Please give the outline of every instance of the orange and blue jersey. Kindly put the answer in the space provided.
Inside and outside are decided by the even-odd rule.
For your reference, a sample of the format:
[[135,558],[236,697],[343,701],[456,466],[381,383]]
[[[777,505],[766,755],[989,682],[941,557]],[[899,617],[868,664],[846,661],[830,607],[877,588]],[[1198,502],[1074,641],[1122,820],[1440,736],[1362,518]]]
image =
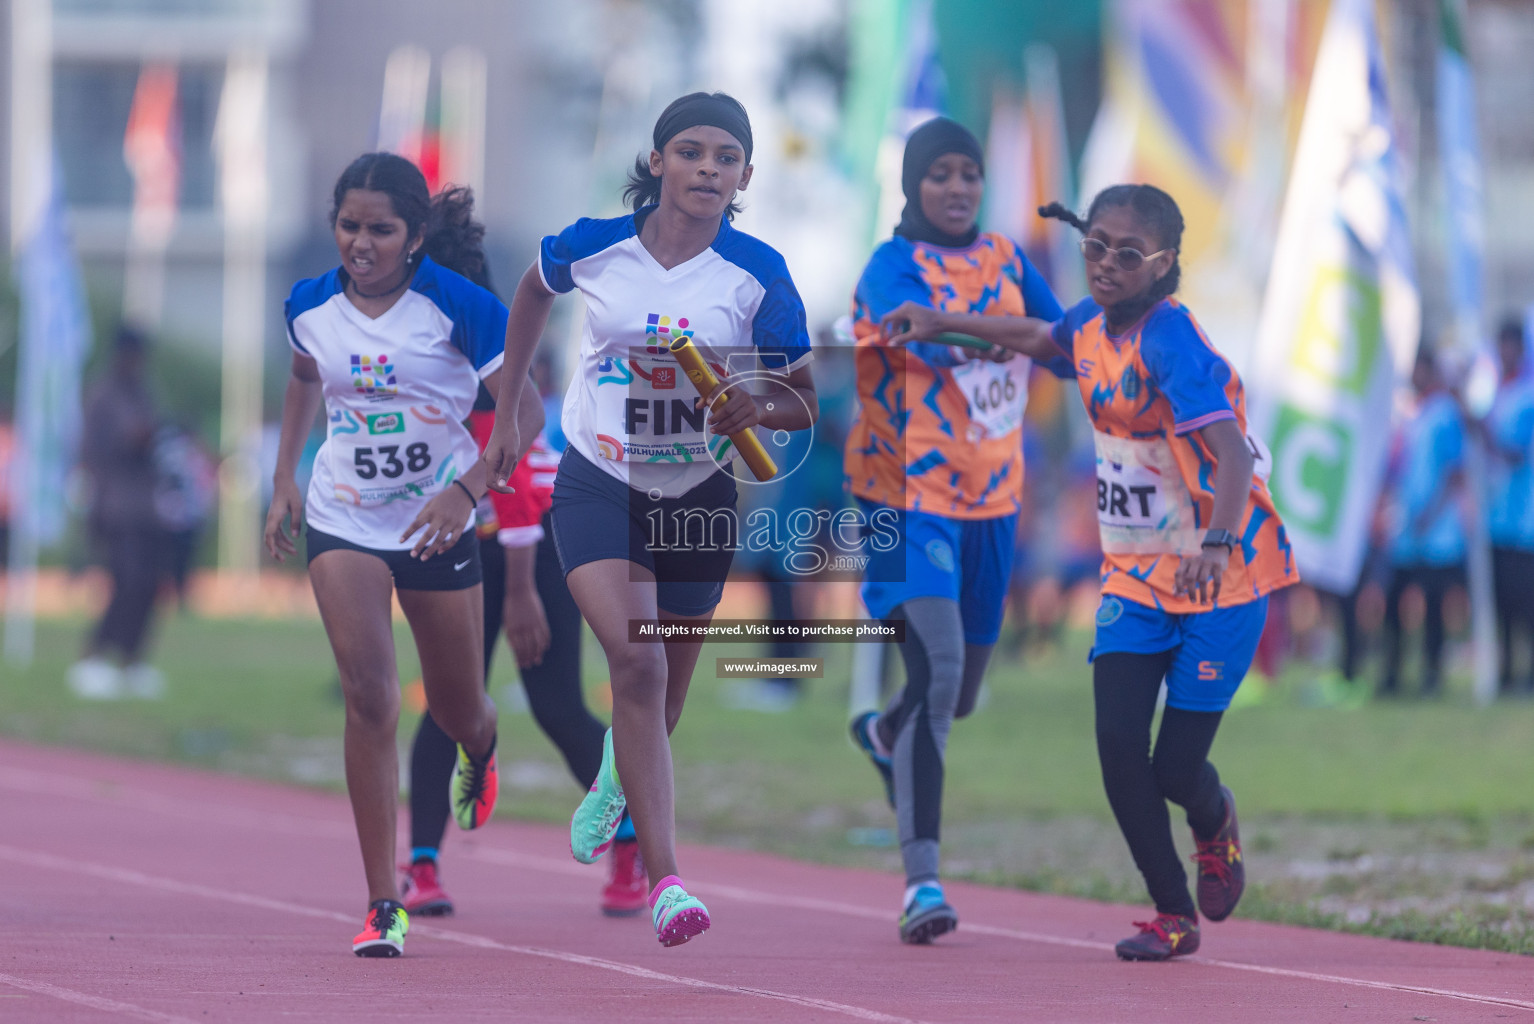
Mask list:
[[[968,351],[929,341],[891,347],[882,337],[880,319],[906,301],[953,313],[1058,319],[1061,309],[1047,284],[1014,242],[999,234],[984,233],[967,249],[950,249],[898,237],[885,241],[873,254],[857,286],[854,301],[855,358],[859,407],[850,431],[845,454],[845,485],[854,496],[890,507],[967,520],[995,518],[1020,512],[1023,466],[1020,422],[1031,362],[1022,355],[1000,364],[972,360]],[[965,391],[983,376],[1001,403],[987,402],[982,388],[980,414]]]
[[[1216,460],[1199,432],[1205,426],[1228,419],[1246,434],[1245,388],[1231,364],[1214,349],[1189,311],[1172,298],[1157,303],[1141,320],[1118,336],[1109,334],[1102,309],[1089,298],[1074,306],[1053,327],[1053,340],[1071,358],[1097,444],[1099,532],[1104,546],[1101,592],[1174,614],[1208,611],[1191,596],[1175,594],[1175,573],[1183,555],[1197,554],[1213,510]],[[1299,581],[1292,549],[1263,477],[1255,473],[1216,608],[1255,602],[1274,590]]]

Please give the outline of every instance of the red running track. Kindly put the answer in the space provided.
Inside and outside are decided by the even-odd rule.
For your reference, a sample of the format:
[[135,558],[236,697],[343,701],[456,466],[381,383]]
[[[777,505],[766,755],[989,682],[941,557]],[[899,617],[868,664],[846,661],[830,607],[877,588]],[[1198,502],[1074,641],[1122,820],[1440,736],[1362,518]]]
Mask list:
[[362,960],[350,955],[349,940],[360,925],[365,897],[348,806],[340,795],[3,741],[0,755],[0,1022],[37,1022],[380,1021],[999,1021],[1060,1022],[1534,1021],[1534,960],[1519,956],[1414,944],[1241,921],[1204,926],[1204,955],[1165,964],[1121,964],[1110,947],[1145,910],[952,882],[961,929],[930,947],[901,947],[894,926],[900,879],[875,872],[814,866],[741,851],[688,846],[681,851],[685,879],[710,908],[714,929],[680,948],[661,949],[647,919],[609,921],[596,911],[602,871],[571,862],[563,829],[500,822],[450,839],[445,877],[460,906],[457,918],[414,921],[402,960]]

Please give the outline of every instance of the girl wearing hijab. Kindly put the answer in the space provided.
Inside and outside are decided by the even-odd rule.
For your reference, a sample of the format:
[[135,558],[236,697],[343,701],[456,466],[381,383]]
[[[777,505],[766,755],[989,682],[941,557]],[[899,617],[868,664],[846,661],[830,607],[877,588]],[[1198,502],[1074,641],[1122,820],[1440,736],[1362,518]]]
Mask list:
[[[625,193],[635,212],[608,220],[583,219],[542,241],[540,255],[518,285],[507,326],[505,358],[512,374],[524,376],[556,295],[580,288],[587,306],[580,360],[565,400],[562,421],[569,442],[555,481],[551,517],[554,539],[571,593],[607,655],[614,713],[596,780],[571,821],[571,850],[577,861],[591,863],[608,851],[628,807],[652,887],[648,898],[659,942],[678,945],[710,927],[708,912],[678,878],[670,733],[679,719],[701,644],[681,636],[658,644],[631,639],[631,623],[690,628],[708,624],[719,601],[738,531],[730,434],[760,426],[770,430],[806,430],[817,416],[805,311],[781,255],[730,225],[736,194],[751,182],[752,133],[745,109],[727,94],[692,93],[668,105],[653,129],[653,151],[637,161]],[[500,391],[495,428],[484,455],[493,482],[503,486],[520,450],[517,390]],[[668,347],[675,338],[691,338],[722,381],[700,405]],[[727,379],[727,355],[771,371],[761,395]]]
[[[884,551],[872,542],[861,595],[872,617],[903,624],[906,684],[882,713],[866,712],[851,723],[852,736],[881,773],[896,814],[907,883],[899,925],[900,941],[922,945],[956,928],[958,919],[939,882],[939,836],[946,742],[952,721],[970,713],[999,632],[1021,503],[1022,421],[1031,362],[1027,356],[950,345],[934,339],[952,331],[987,341],[1023,317],[1057,320],[1062,310],[1046,283],[1012,240],[976,227],[984,185],[982,147],[969,129],[940,117],[918,127],[907,140],[901,175],[906,206],[892,238],[876,248],[856,288],[854,304],[858,409],[845,451],[846,483],[878,537],[893,525],[901,540]],[[1049,368],[1068,376],[1069,366]]]

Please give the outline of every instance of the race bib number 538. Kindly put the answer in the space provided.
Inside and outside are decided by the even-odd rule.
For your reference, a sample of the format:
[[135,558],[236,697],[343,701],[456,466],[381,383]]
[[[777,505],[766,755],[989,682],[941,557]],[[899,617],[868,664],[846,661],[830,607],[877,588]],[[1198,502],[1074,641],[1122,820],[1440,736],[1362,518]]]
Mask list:
[[451,461],[451,440],[445,416],[431,406],[363,415],[345,409],[331,416],[330,459],[336,499],[362,507],[374,507],[409,498],[424,497],[440,489],[443,474],[442,457]]

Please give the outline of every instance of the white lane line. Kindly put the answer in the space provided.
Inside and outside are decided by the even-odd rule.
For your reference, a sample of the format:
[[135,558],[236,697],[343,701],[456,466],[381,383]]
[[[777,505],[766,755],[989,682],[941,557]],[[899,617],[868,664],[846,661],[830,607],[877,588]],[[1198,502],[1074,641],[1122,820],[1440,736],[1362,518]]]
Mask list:
[[[1500,996],[1350,977],[1195,956],[1188,961],[1214,967],[1310,981],[1441,997],[1484,1004],[1534,1011],[1534,1002]],[[891,916],[886,912],[863,906],[815,898],[768,892],[696,879],[696,890],[753,904],[834,914],[888,923]],[[1111,943],[1071,938],[980,924],[966,924],[961,927],[967,933],[988,935],[1018,941],[1111,954],[1115,948]],[[478,847],[463,852],[472,859],[560,874],[582,871],[579,866],[555,858]]]
[[[495,950],[601,969],[647,980],[734,995],[746,995],[834,1013],[880,1024],[922,1024],[918,1021],[848,1004],[761,988],[724,984],[656,971],[636,965],[552,949],[503,943],[489,938],[429,925],[412,925],[412,931],[424,936],[477,948]],[[353,924],[356,918],[337,912],[145,874],[141,872],[0,845],[0,858],[40,868],[77,873],[104,880],[261,909]],[[152,1019],[170,1024],[188,1024],[185,1020],[156,1014]]]
[[0,983],[12,986],[16,988],[94,1009],[162,1024],[196,1024],[188,1018],[163,1013],[128,1003],[87,994],[47,983],[0,973]]
[[[145,810],[153,810],[179,817],[189,816],[185,804],[152,792],[124,787],[109,796],[103,785],[22,769],[0,768],[0,787],[111,802],[125,802]],[[1423,986],[1417,986],[1194,956],[1189,960],[1212,967],[1371,989],[1405,992],[1534,1011],[1534,1001]],[[699,880],[699,886],[748,903],[791,907],[885,922],[890,918],[887,913],[864,906],[760,891]],[[459,851],[470,859],[562,875],[587,874],[587,869],[563,859],[523,853],[486,846],[465,844]],[[338,824],[333,828],[321,821],[282,813],[241,814],[225,812],[226,823],[311,835],[324,834],[338,838],[350,838],[352,830]],[[1059,947],[1112,953],[1112,944],[976,924],[964,924],[966,932]]]

